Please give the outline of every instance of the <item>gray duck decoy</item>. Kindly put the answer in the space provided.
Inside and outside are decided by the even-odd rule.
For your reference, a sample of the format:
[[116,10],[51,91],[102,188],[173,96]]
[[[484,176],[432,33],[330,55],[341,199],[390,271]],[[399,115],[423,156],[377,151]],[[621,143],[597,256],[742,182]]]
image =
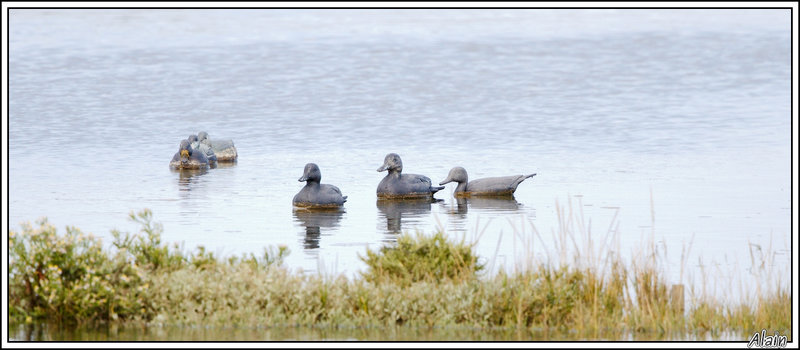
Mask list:
[[309,163],[305,165],[303,176],[297,180],[301,182],[305,181],[306,185],[294,196],[293,203],[295,206],[308,207],[329,207],[333,208],[342,206],[347,199],[347,196],[343,196],[338,187],[327,184],[320,184],[321,178],[321,173],[319,167],[313,163]]
[[211,147],[206,144],[199,142],[198,136],[194,135],[190,135],[187,139],[190,143],[191,149],[197,150],[203,153],[207,158],[209,162],[216,162],[217,158],[214,152]]
[[388,171],[388,173],[379,184],[377,188],[377,195],[379,199],[403,199],[426,198],[433,198],[433,194],[445,187],[432,186],[431,179],[423,175],[409,174],[402,174],[402,162],[400,156],[394,153],[390,153],[385,156],[384,164],[376,170],[379,172]]
[[458,197],[475,196],[508,196],[513,195],[519,184],[528,178],[535,176],[536,174],[484,178],[468,181],[468,176],[466,170],[462,167],[453,167],[450,171],[446,179],[438,184],[443,185],[452,182],[457,182],[458,184],[455,190],[454,196]]
[[174,169],[204,169],[209,167],[209,163],[207,157],[201,152],[192,149],[188,140],[182,140],[178,152],[175,154],[170,162],[170,167]]
[[216,140],[212,141],[209,137],[208,133],[202,130],[197,136],[199,142],[205,144],[210,147],[214,152],[217,158],[217,162],[235,162],[238,157],[238,153],[236,149],[232,140]]

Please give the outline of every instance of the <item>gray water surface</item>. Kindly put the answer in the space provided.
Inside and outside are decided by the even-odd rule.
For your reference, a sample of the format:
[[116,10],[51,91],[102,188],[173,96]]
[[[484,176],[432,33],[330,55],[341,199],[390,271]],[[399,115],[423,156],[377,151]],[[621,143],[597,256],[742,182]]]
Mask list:
[[[61,228],[70,224],[110,240],[110,229],[137,230],[126,218],[129,212],[149,208],[164,227],[164,242],[182,242],[187,250],[200,245],[223,256],[260,252],[266,246],[287,245],[291,251],[286,265],[309,272],[356,274],[366,267],[357,257],[394,241],[400,232],[445,230],[454,237],[478,238],[477,253],[498,268],[511,268],[551,252],[558,225],[557,206],[582,212],[596,242],[609,241],[609,225],[618,225],[616,247],[623,256],[632,258],[650,235],[665,247],[670,282],[686,282],[688,274],[704,281],[702,265],[716,266],[713,279],[749,273],[752,243],[777,256],[776,269],[789,269],[790,215],[791,69],[790,10],[11,10],[9,14],[9,229],[44,216]],[[460,204],[452,197],[453,183],[435,195],[439,202],[378,204],[374,190],[385,173],[375,172],[388,152],[401,154],[405,173],[424,174],[439,183],[454,165],[466,168],[471,178],[538,173],[520,185],[513,200],[472,200]],[[181,139],[206,130],[212,139],[233,139],[239,152],[239,162],[200,173],[172,172],[167,166]],[[297,180],[307,162],[319,164],[323,182],[337,185],[348,198],[343,212],[314,215],[292,211],[291,198],[303,186]],[[689,258],[681,258],[681,249],[692,244]],[[543,240],[530,239],[535,227]]]

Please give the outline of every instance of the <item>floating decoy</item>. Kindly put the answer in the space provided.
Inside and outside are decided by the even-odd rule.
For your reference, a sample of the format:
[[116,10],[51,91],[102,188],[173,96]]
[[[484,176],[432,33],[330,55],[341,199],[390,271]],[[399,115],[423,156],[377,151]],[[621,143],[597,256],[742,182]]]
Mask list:
[[236,149],[232,140],[216,140],[212,141],[209,137],[207,132],[201,131],[203,132],[198,133],[198,138],[199,142],[208,145],[214,152],[217,158],[217,162],[233,162],[237,160],[238,154]]
[[195,150],[202,152],[207,158],[209,162],[216,162],[217,158],[214,152],[211,147],[206,144],[199,142],[198,136],[194,135],[190,135],[187,139],[190,142],[190,146]]
[[474,196],[506,196],[513,195],[519,184],[528,178],[535,176],[536,174],[484,178],[468,181],[467,171],[462,167],[453,167],[450,171],[446,179],[439,183],[441,186],[451,182],[457,182],[458,184],[453,195],[457,197]]
[[201,152],[192,149],[188,140],[182,140],[178,152],[175,154],[170,163],[170,167],[176,169],[201,169],[208,168],[209,164],[207,157]]
[[343,196],[338,187],[327,184],[320,184],[321,178],[321,173],[319,167],[313,163],[309,163],[305,165],[303,176],[298,179],[298,181],[307,183],[293,198],[293,203],[295,206],[308,207],[340,207],[347,200],[347,196]]
[[394,153],[390,153],[385,156],[384,164],[376,170],[379,172],[388,171],[388,173],[379,184],[377,188],[377,195],[379,199],[402,199],[425,198],[433,198],[433,194],[445,187],[433,187],[430,178],[422,175],[410,174],[402,174],[402,162],[400,156]]

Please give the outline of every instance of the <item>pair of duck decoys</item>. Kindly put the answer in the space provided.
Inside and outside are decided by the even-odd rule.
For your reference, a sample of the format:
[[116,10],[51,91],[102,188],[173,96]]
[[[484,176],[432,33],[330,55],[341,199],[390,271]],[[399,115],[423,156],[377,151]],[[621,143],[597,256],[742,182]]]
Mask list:
[[[399,155],[392,153],[385,156],[383,165],[376,170],[379,172],[388,171],[388,173],[379,184],[377,188],[377,195],[379,199],[418,199],[433,198],[433,194],[445,188],[443,185],[452,182],[458,182],[454,195],[458,197],[477,196],[503,196],[512,195],[520,183],[526,179],[536,175],[535,174],[485,178],[469,181],[466,170],[462,167],[455,167],[451,169],[446,179],[439,183],[440,186],[433,186],[430,178],[422,175],[410,174],[402,174],[402,162]],[[347,199],[335,185],[320,184],[321,174],[319,167],[313,163],[308,163],[305,167],[303,176],[298,181],[306,181],[306,186],[293,198],[293,204],[297,206],[310,207],[340,207]]]
[[232,141],[228,140],[214,141],[210,140],[207,133],[203,131],[195,135],[191,135],[185,140],[181,141],[178,152],[175,154],[170,163],[170,167],[176,169],[204,169],[218,162],[234,162],[238,159],[238,154]]

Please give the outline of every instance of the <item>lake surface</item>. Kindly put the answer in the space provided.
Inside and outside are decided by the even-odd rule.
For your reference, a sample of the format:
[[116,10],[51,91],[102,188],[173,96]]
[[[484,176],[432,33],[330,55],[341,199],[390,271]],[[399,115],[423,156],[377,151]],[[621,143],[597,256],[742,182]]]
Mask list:
[[[188,251],[200,245],[222,256],[261,252],[265,246],[288,245],[287,266],[309,272],[356,274],[366,267],[358,258],[395,240],[400,232],[444,230],[456,238],[477,239],[476,251],[495,269],[508,268],[554,253],[559,207],[582,214],[595,242],[605,242],[624,257],[633,258],[651,234],[663,248],[670,283],[708,283],[722,294],[730,293],[727,278],[751,273],[750,253],[759,248],[775,256],[774,269],[788,272],[791,255],[791,18],[786,10],[14,10],[9,12],[9,226],[13,230],[44,216],[61,229],[68,224],[102,237],[109,246],[112,228],[135,232],[139,227],[126,220],[129,212],[149,208],[164,227],[163,242],[181,242]],[[376,171],[390,151],[401,155],[405,173],[426,175],[438,184],[454,165],[466,168],[471,178],[537,173],[520,185],[513,200],[475,199],[460,203],[453,198],[454,183],[435,195],[437,202],[377,203],[375,189],[385,174]],[[212,139],[233,139],[240,155],[237,163],[198,173],[174,172],[167,166],[182,139],[205,130]],[[319,164],[323,183],[335,184],[348,198],[343,212],[318,215],[294,211],[290,200],[303,184],[297,181],[308,162]]]

